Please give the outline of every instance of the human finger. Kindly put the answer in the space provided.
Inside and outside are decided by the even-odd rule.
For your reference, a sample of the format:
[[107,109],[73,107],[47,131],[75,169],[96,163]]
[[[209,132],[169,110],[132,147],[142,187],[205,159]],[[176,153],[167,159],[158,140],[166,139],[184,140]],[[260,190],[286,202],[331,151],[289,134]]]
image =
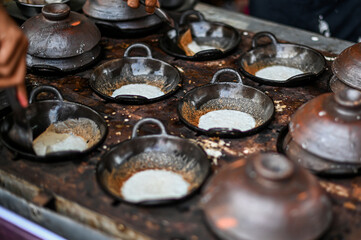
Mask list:
[[[17,67],[17,66],[22,59],[26,59],[25,58],[27,51],[27,43],[28,45],[26,38],[21,38],[18,43],[16,47],[13,52],[9,61],[1,65],[0,66],[0,78],[13,75],[14,71],[16,71]],[[3,47],[5,48],[10,44],[4,44]]]
[[134,8],[138,8],[140,5],[139,0],[128,0],[127,3],[129,7]]
[[17,98],[19,102],[22,107],[27,107],[28,105],[28,101],[26,89],[25,84],[26,64],[26,63],[25,59],[22,59],[22,61],[20,61],[16,72],[13,77],[12,82],[16,83],[17,97]]
[[3,66],[7,64],[11,61],[14,51],[16,51],[19,44],[22,38],[21,33],[18,32],[21,30],[17,31],[17,30],[10,27],[8,31],[4,33],[3,34],[0,40],[0,66]]
[[147,0],[145,1],[146,9],[145,7],[146,12],[151,13],[153,13],[157,4],[158,1],[156,0]]

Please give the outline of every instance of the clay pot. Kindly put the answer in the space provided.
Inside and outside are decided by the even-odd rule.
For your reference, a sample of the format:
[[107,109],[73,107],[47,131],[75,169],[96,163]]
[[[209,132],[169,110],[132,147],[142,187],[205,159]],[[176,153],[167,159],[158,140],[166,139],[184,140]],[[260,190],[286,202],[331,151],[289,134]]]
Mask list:
[[316,172],[325,173],[348,173],[357,172],[361,165],[361,92],[350,89],[344,89],[336,94],[332,93],[323,94],[305,104],[291,117],[291,121],[289,125],[289,132],[283,140],[281,148],[291,159]]
[[273,240],[308,240],[318,238],[327,228],[332,220],[331,204],[327,196],[321,188],[315,178],[305,170],[293,162],[281,155],[274,153],[251,155],[246,161],[239,160],[220,170],[209,182],[205,187],[201,201],[201,205],[205,213],[206,219],[210,226],[222,239],[233,240],[258,240],[262,239]]
[[91,63],[99,56],[100,52],[99,42],[101,37],[100,32],[96,26],[83,15],[70,11],[70,7],[65,4],[58,4],[56,3],[47,5],[42,8],[42,13],[27,20],[21,27],[29,40],[29,47],[27,57],[27,66],[32,69],[39,70],[64,71],[73,71]]
[[345,88],[352,88],[361,91],[361,43],[357,43],[347,48],[339,54],[339,55],[335,60],[332,65],[332,70],[334,75],[330,82],[330,86],[333,92],[337,92]]

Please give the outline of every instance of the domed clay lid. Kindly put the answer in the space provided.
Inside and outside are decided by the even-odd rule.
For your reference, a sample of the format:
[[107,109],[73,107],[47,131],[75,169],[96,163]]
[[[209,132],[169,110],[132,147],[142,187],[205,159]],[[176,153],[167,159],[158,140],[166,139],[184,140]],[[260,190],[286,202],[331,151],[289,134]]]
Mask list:
[[44,6],[42,10],[42,13],[27,20],[21,27],[29,40],[29,45],[28,54],[40,58],[65,58],[77,56],[94,48],[100,40],[101,36],[100,32],[94,23],[93,23],[83,15],[70,11],[70,7],[65,4],[54,3]]
[[319,157],[338,162],[361,164],[361,92],[351,89],[344,89],[336,94],[330,93],[321,95],[301,106],[291,118],[289,129],[292,139],[305,150]]
[[349,47],[342,51],[332,64],[332,70],[339,80],[350,86],[359,90],[361,90],[361,43],[357,43]]
[[274,240],[304,240],[315,239],[327,228],[331,220],[331,205],[328,198],[320,187],[316,179],[308,172],[283,156],[275,153],[259,154],[250,156],[246,161],[239,160],[220,170],[209,182],[206,186],[201,201],[201,206],[205,213],[207,221],[213,230],[223,239],[231,240],[242,239],[257,240],[261,239]]

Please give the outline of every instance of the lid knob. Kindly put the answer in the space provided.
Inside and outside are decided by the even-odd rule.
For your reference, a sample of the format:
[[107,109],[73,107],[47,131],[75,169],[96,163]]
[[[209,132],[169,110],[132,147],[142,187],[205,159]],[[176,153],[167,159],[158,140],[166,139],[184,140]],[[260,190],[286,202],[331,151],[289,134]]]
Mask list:
[[67,4],[59,3],[53,3],[51,4],[45,5],[42,9],[42,13],[46,19],[53,21],[58,21],[66,19],[69,16],[70,12],[70,8]]
[[336,102],[342,106],[347,107],[360,107],[361,105],[361,92],[353,89],[346,89],[342,91],[341,91],[336,94],[335,93],[335,98]]
[[334,95],[334,98],[337,104],[335,107],[338,112],[343,115],[353,116],[354,115],[360,115],[361,113],[361,92],[357,90],[351,89],[344,89]]
[[293,174],[295,170],[295,168],[294,164],[285,157],[281,155],[277,154],[270,153],[268,154],[261,154],[256,157],[253,162],[255,171],[261,178],[272,181],[279,181],[284,180],[290,178]]

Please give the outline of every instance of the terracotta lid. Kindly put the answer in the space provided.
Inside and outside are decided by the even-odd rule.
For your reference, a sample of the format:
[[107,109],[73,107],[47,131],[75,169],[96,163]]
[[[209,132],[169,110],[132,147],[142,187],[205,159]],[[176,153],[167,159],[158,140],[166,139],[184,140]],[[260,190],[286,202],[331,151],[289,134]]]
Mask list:
[[207,220],[212,229],[223,239],[232,240],[244,239],[257,240],[263,239],[272,240],[303,240],[316,239],[328,226],[332,217],[330,201],[323,191],[314,177],[304,169],[294,163],[283,156],[275,153],[252,155],[245,161],[239,160],[222,169],[215,175],[211,179],[205,187],[201,202]]
[[291,118],[289,129],[293,140],[305,150],[319,157],[339,162],[352,163],[361,164],[361,92],[351,89],[344,89],[336,94],[330,93],[321,95],[301,106]]
[[96,26],[83,15],[70,11],[70,7],[65,4],[54,3],[44,6],[42,10],[42,13],[27,20],[21,27],[29,40],[29,45],[28,54],[40,58],[63,58],[74,57],[90,50],[96,46],[100,40],[101,36],[100,32]]
[[335,60],[332,65],[332,70],[339,80],[350,86],[359,90],[361,90],[361,43],[357,43],[347,48],[339,54],[339,55]]

